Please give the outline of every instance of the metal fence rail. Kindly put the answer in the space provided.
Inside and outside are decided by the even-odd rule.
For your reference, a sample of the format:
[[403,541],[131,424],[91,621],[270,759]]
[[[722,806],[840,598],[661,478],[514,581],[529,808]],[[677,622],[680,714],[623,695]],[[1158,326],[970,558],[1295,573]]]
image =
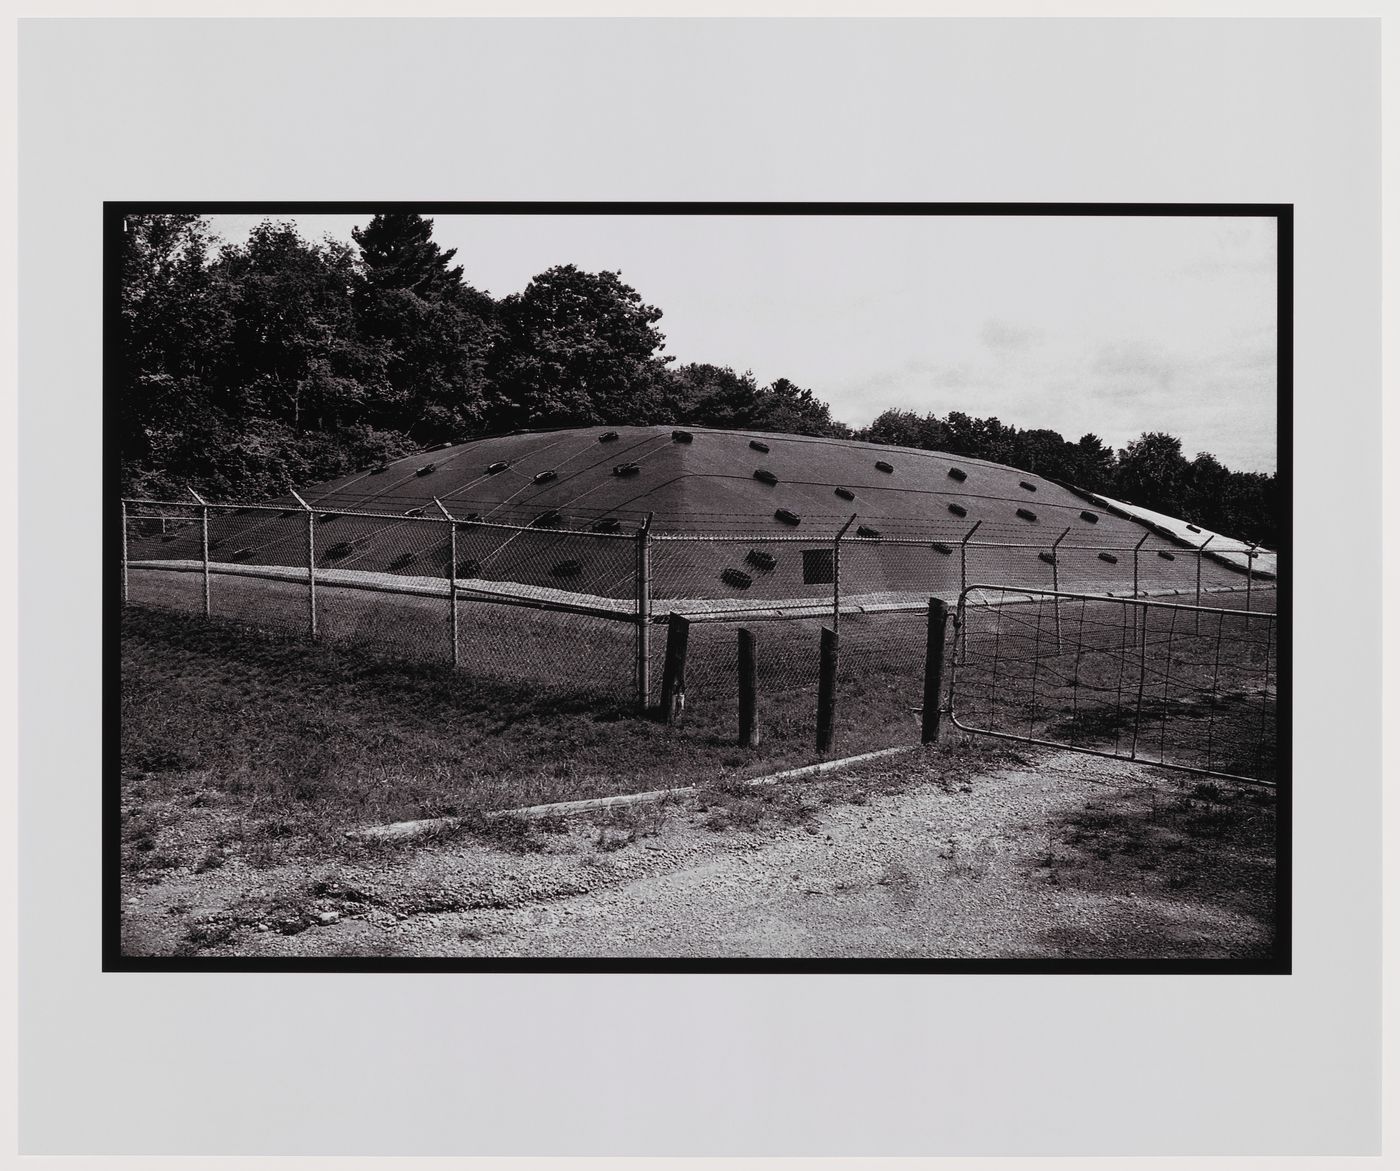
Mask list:
[[953,723],[963,730],[1263,784],[1275,783],[1278,690],[1276,616],[1269,612],[973,584],[959,598],[949,703]]

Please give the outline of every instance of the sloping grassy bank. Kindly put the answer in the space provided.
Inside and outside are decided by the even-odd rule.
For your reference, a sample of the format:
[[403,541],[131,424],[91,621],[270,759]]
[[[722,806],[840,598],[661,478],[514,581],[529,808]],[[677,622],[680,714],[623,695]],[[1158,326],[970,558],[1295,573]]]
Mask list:
[[801,691],[773,697],[767,711],[771,733],[757,750],[738,749],[726,711],[697,709],[674,729],[637,716],[625,701],[600,696],[581,679],[547,689],[484,681],[440,667],[380,657],[342,646],[317,645],[186,615],[130,607],[124,612],[121,635],[121,755],[124,858],[128,874],[182,865],[214,864],[232,847],[276,859],[288,850],[340,852],[345,830],[362,825],[650,790],[755,775],[816,760],[804,719],[785,718],[784,705],[806,712],[812,698]]

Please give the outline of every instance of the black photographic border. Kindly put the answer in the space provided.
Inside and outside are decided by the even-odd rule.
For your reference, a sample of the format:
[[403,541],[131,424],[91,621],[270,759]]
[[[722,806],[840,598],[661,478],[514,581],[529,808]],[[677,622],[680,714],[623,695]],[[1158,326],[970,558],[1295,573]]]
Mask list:
[[[1238,203],[850,202],[691,202],[359,201],[106,201],[103,206],[103,458],[102,693],[101,966],[103,972],[340,972],[352,973],[541,972],[1007,974],[1130,974],[1287,975],[1292,972],[1292,860],[1293,538],[1293,204]],[[120,656],[121,584],[120,452],[113,417],[125,374],[114,328],[120,313],[120,238],[124,216],[144,214],[370,215],[389,210],[427,215],[828,216],[1238,217],[1275,219],[1277,228],[1277,433],[1280,504],[1278,553],[1283,567],[1277,582],[1277,752],[1276,885],[1274,947],[1268,956],[1242,959],[1174,958],[1108,959],[1048,958],[984,959],[621,957],[134,957],[121,953],[120,788]]]

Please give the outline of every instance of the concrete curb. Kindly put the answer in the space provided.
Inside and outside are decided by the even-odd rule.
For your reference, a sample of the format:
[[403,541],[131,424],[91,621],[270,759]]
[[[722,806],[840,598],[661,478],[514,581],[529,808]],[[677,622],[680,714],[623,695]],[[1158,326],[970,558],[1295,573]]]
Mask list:
[[[569,815],[654,802],[695,793],[695,785],[668,789],[494,811],[485,814],[486,818],[512,817],[531,819]],[[442,817],[372,826],[346,832],[345,838],[354,841],[405,842],[458,828],[464,821],[458,817]],[[747,785],[757,787],[829,772],[856,764],[897,755],[916,749],[918,744],[883,749],[787,770],[745,781]]]

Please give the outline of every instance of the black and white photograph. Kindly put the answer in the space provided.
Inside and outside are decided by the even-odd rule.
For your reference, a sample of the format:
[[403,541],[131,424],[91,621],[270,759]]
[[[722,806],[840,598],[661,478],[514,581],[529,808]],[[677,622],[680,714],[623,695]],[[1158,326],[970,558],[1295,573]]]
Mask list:
[[107,670],[118,710],[105,776],[106,968],[497,968],[1288,972],[1289,968],[1290,442],[1292,206],[1284,204],[189,204],[108,202],[104,218]]
[[1233,6],[1198,17],[1153,6],[839,6],[799,11],[456,4],[169,8],[20,20],[17,31],[16,427],[0,429],[16,531],[15,1144],[21,1163],[466,1161],[921,1162],[1023,1166],[1046,1157],[1130,1166],[1285,1157],[1309,1166],[1386,1149],[1385,886],[1400,818],[1383,804],[1384,700],[1396,673],[1383,591],[1396,419],[1386,412],[1382,121],[1389,41],[1378,19]]

